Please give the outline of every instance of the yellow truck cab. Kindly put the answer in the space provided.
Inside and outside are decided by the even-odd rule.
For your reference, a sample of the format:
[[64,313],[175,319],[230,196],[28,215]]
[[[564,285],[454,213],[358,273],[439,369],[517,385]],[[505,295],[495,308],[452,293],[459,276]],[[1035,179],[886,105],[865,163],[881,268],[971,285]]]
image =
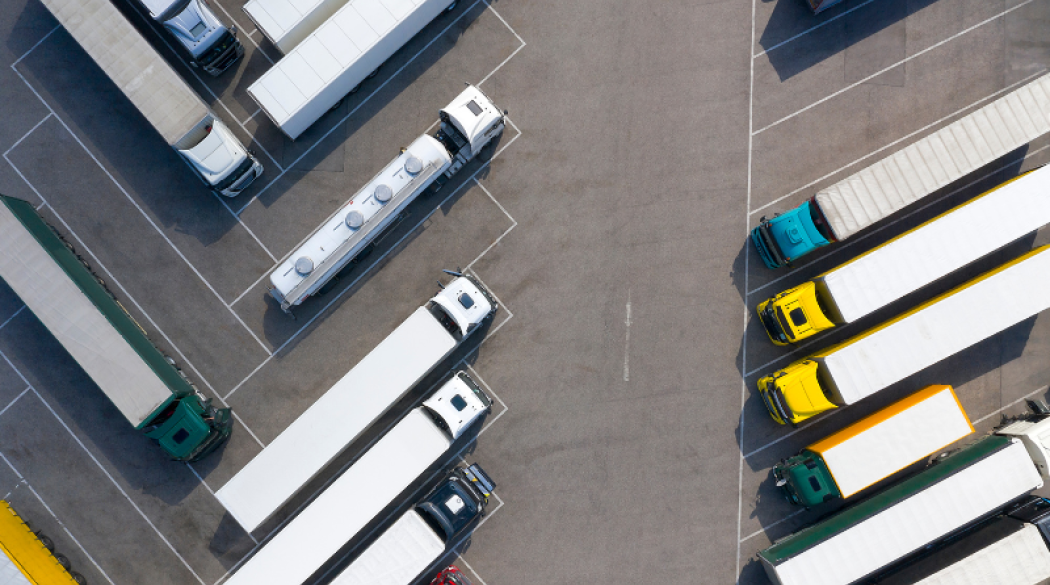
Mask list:
[[804,360],[770,375],[765,376],[758,381],[758,387],[764,403],[771,415],[777,423],[794,425],[820,413],[837,407],[826,395],[818,380],[819,365],[811,360]]
[[757,308],[757,313],[764,328],[773,343],[782,346],[802,340],[825,330],[835,327],[835,323],[827,317],[819,299],[816,285],[812,280],[801,285],[787,290],[759,304]]

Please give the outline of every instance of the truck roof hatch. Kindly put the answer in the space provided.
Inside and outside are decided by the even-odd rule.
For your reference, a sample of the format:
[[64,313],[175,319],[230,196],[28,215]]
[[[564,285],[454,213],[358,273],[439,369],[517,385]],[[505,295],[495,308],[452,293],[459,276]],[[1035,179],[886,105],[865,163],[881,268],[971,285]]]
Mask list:
[[461,332],[465,336],[494,311],[495,307],[488,299],[486,295],[467,277],[457,278],[433,298],[432,302],[440,306],[455,321]]
[[474,421],[488,412],[489,407],[475,391],[464,378],[467,374],[461,372],[440,387],[431,397],[424,401],[423,405],[436,415],[445,421],[450,436],[454,440],[460,437],[466,429],[470,427]]
[[491,100],[479,89],[472,85],[467,88],[445,108],[441,110],[441,119],[446,119],[469,141],[472,151],[477,151],[486,141],[486,132],[498,124],[503,115]]

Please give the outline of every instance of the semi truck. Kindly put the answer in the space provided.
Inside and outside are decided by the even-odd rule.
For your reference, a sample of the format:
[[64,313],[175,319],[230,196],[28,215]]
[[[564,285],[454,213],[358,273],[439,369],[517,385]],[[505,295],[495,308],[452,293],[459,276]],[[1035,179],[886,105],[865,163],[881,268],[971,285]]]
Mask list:
[[251,533],[272,515],[435,368],[497,311],[497,302],[477,281],[468,276],[459,276],[427,303],[418,309],[216,492],[218,499],[245,530]]
[[224,196],[235,197],[263,173],[263,167],[222,122],[149,44],[109,0],[43,0],[44,4],[60,23],[194,172],[211,190]]
[[928,456],[969,435],[974,429],[951,387],[944,385],[930,386],[851,425],[805,448],[798,454],[776,464],[772,473],[777,486],[782,488],[789,502],[809,507],[837,499],[850,497]]
[[449,478],[412,510],[402,515],[346,568],[331,581],[331,585],[413,585],[426,569],[435,564],[446,552],[474,528],[483,514],[489,498],[496,486],[478,465],[454,470]]
[[[448,458],[452,444],[489,411],[490,401],[466,373],[460,372],[444,385],[420,407],[411,411],[356,461],[231,577],[227,584],[255,584],[269,582],[288,584],[303,583],[376,518],[406,489],[430,468]],[[289,564],[289,558],[297,559]]]
[[244,48],[237,39],[235,26],[225,26],[213,13],[206,0],[137,0],[155,22],[178,41],[178,45],[188,58],[189,65],[198,67],[213,76],[217,76],[226,70],[244,54]]
[[795,209],[771,218],[762,217],[750,236],[763,263],[772,269],[784,266],[822,247],[848,238],[886,217],[928,196],[977,169],[1021,147],[1050,130],[1050,73],[1037,79],[893,154],[824,189]]
[[[923,471],[879,493],[780,540],[757,555],[771,581],[777,585],[846,585],[866,578],[955,532],[992,515],[1041,486],[1046,478],[1034,466],[1023,441],[1033,439],[992,435],[943,458]],[[1042,442],[1032,446],[1042,451]]]
[[86,585],[87,581],[78,573],[71,570],[68,559],[55,551],[53,542],[38,531],[34,531],[27,522],[20,517],[7,501],[0,500],[0,571],[0,585]]
[[854,322],[1050,223],[1050,168],[1044,167],[1022,175],[891,240],[847,262],[806,282],[771,297],[758,305],[757,313],[768,336],[777,346],[796,343],[828,329]]
[[429,189],[439,188],[506,128],[504,116],[490,99],[475,86],[468,86],[456,99],[440,112],[441,125],[434,136],[423,134],[405,149],[320,226],[270,274],[269,292],[286,312],[318,292],[351,262],[368,251],[380,235],[391,226],[408,205]]
[[879,585],[1039,585],[1050,581],[1050,550],[1048,546],[1050,535],[1050,501],[1040,497],[1031,496],[990,521],[952,535],[914,560],[909,560],[906,565],[875,581]]
[[182,371],[150,341],[144,331],[109,291],[81,257],[38,215],[33,206],[22,200],[0,195],[0,275],[32,312],[133,426],[155,442],[172,459],[193,462],[213,451],[230,435],[232,424],[230,408],[215,408],[196,388]]
[[796,424],[822,412],[855,403],[911,375],[1045,310],[1050,307],[1050,246],[1043,246],[932,299],[872,329],[809,356],[758,380],[757,386],[766,408],[776,422]]
[[[284,55],[282,59],[248,87],[248,93],[281,131],[293,141],[347,95],[353,92],[399,49],[449,6],[451,0],[354,0],[346,3]],[[323,12],[332,7],[332,2],[318,2]],[[314,25],[307,19],[306,28]]]

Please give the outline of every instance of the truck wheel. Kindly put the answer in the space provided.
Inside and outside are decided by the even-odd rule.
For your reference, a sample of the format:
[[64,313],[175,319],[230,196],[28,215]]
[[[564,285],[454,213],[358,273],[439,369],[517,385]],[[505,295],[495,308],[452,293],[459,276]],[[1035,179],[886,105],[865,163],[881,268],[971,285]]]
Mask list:
[[87,580],[80,574],[72,570],[70,573],[71,578],[79,585],[87,585]]
[[36,535],[45,548],[47,550],[53,553],[55,548],[53,542],[50,538],[43,534],[38,532]]
[[348,92],[348,96],[356,93],[361,89],[362,84],[359,84],[356,86]]
[[[333,111],[337,110],[342,104],[344,100],[340,99],[331,107],[329,111]],[[354,93],[359,90],[360,86],[360,84],[350,91],[351,94]]]
[[374,78],[379,72],[381,67],[382,66],[378,67],[365,78],[368,79]]
[[71,566],[68,558],[61,554],[55,553],[54,557],[61,566],[68,571],[70,570]]
[[454,0],[445,10],[446,13],[450,12],[455,8],[458,3],[458,0]]

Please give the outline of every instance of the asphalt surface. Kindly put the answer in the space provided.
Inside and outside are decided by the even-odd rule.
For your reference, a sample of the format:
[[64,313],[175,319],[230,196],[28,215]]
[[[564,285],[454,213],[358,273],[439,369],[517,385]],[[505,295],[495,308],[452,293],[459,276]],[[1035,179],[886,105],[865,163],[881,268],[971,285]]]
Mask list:
[[[246,18],[237,0],[212,0],[223,19],[236,21],[247,53],[235,70],[206,80],[184,65],[131,3],[116,3],[264,163],[266,175],[232,201],[211,195],[37,0],[6,0],[0,18],[0,192],[31,201],[92,263],[158,346],[178,360],[206,394],[233,407],[238,422],[228,445],[197,465],[173,464],[131,427],[10,290],[0,283],[0,494],[49,535],[91,583],[217,583],[453,370],[467,368],[497,401],[476,439],[459,442],[464,460],[479,462],[500,486],[483,525],[448,557],[478,583],[768,583],[753,558],[758,551],[830,510],[796,511],[775,492],[768,475],[774,462],[928,383],[952,383],[980,433],[1047,390],[1050,318],[1032,318],[855,406],[791,430],[772,423],[753,390],[755,379],[815,349],[845,338],[1049,240],[1047,232],[1032,235],[864,320],[797,348],[775,348],[749,314],[759,301],[851,258],[1018,173],[1050,161],[1050,136],[995,162],[887,221],[782,273],[765,270],[744,237],[762,215],[790,209],[820,189],[964,115],[1050,68],[1050,0],[851,0],[814,17],[800,0],[708,3],[532,0],[462,1],[397,53],[376,75],[293,144],[259,112],[245,90],[279,55]],[[445,268],[467,270],[482,279],[503,305],[491,326],[441,366],[277,516],[253,534],[246,534],[213,497],[215,491],[435,291]],[[271,268],[416,136],[427,130],[465,82],[480,83],[512,121],[489,160],[473,162],[439,193],[416,202],[370,256],[288,318],[264,292]],[[437,482],[437,466],[332,562],[337,567]]]

